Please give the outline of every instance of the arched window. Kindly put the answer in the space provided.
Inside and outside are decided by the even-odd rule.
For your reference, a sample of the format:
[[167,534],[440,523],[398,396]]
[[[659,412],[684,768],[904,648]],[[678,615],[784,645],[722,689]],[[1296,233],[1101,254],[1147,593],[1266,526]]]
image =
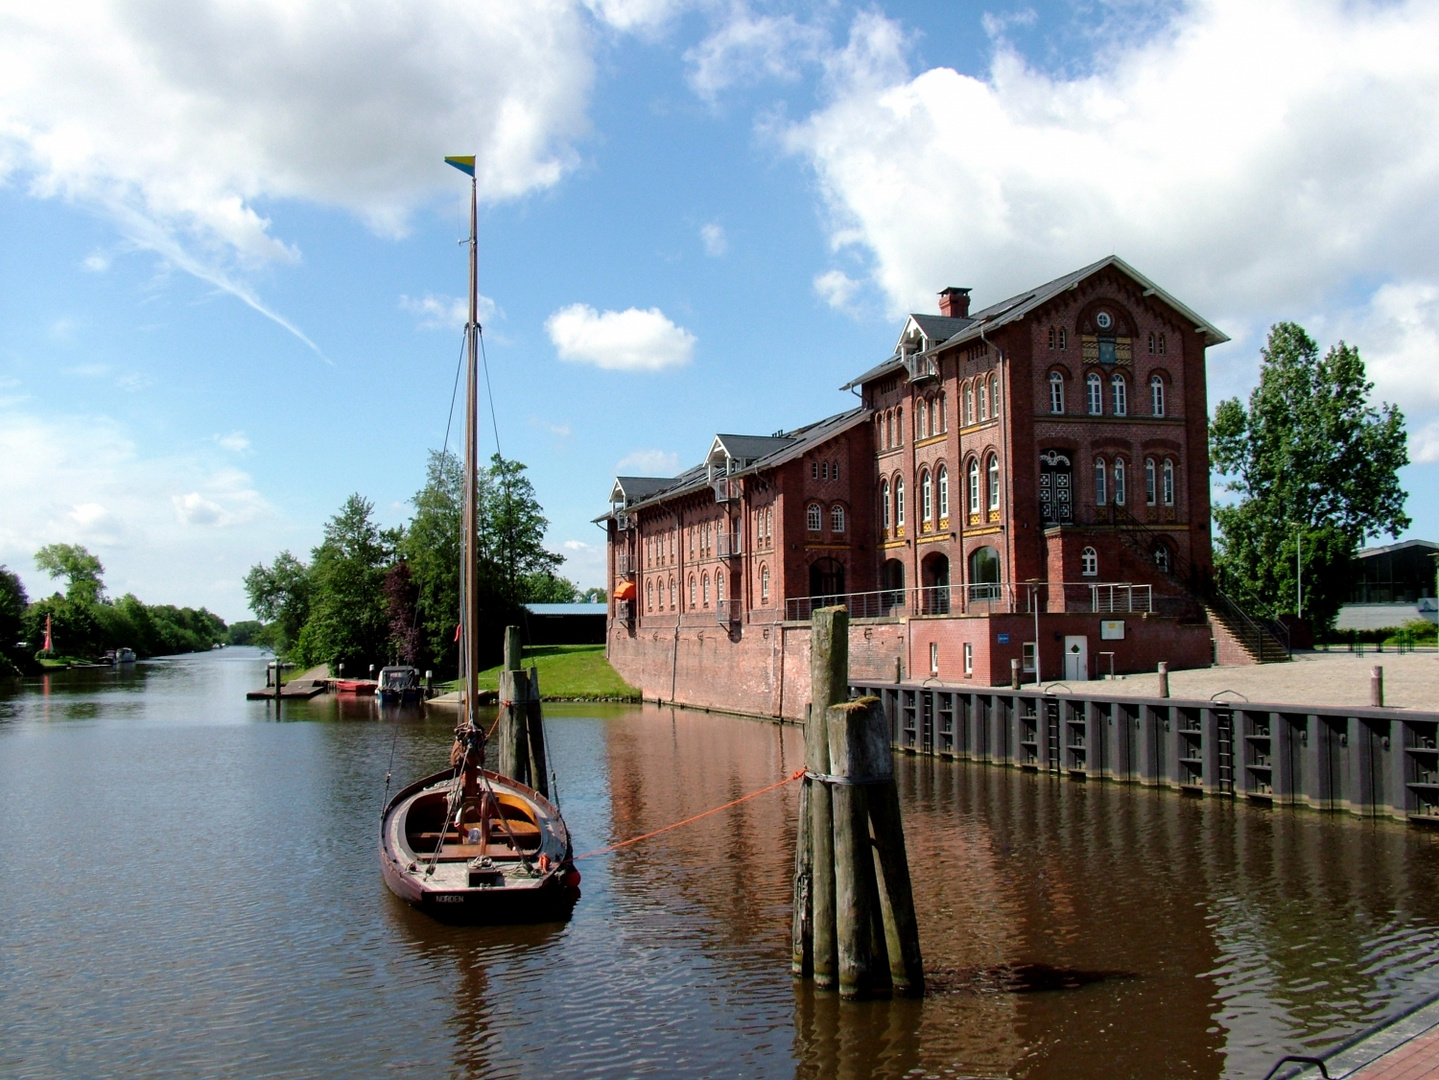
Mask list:
[[923,470],[920,477],[921,521],[923,526],[927,528],[932,518],[932,479],[928,470]]
[[1107,472],[1104,458],[1095,458],[1094,465],[1095,500],[1097,506],[1104,506],[1107,501]]
[[890,484],[887,480],[883,480],[881,486],[881,507],[882,523],[883,529],[888,530],[891,526]]
[[691,574],[689,578],[689,606],[691,609],[695,608],[697,600],[697,591],[696,586],[697,584],[695,575]]
[[770,575],[768,566],[761,563],[760,572],[760,596],[762,604],[768,604],[769,600],[769,593]]
[[939,519],[946,520],[949,516],[949,486],[947,468],[941,464],[937,471],[938,507]]
[[1165,388],[1163,378],[1156,374],[1150,379],[1152,414],[1157,417],[1165,417]]
[[1056,330],[1054,327],[1050,327],[1048,331],[1048,348],[1051,350],[1055,349],[1056,345]]
[[1086,547],[1082,550],[1081,557],[1081,574],[1084,576],[1097,576],[1098,571],[1097,566],[1097,553],[1095,548],[1091,547]]
[[916,430],[916,438],[921,439],[927,436],[928,432],[927,428],[928,422],[928,409],[926,399],[920,398],[917,404],[915,420]]
[[998,419],[1000,415],[1000,403],[999,380],[998,375],[993,375],[990,380],[991,415],[994,419]]
[[831,532],[841,534],[845,532],[846,524],[844,507],[839,504],[834,504],[831,508]]
[[980,467],[977,459],[971,458],[968,467],[968,501],[969,513],[973,515],[978,514],[980,509]]
[[885,447],[884,432],[884,418],[883,414],[876,414],[875,419],[875,446],[882,451]]
[[821,466],[821,479],[828,481],[830,478],[830,464],[826,459]]
[[903,431],[902,427],[903,417],[903,411],[902,407],[896,407],[895,412],[895,432],[896,440],[895,445],[902,445],[903,441]]
[[696,547],[696,535],[698,530],[696,526],[692,526],[687,529],[689,540],[689,553],[691,558],[695,557]]
[[840,468],[839,461],[837,459],[831,463],[831,479],[837,481],[840,479]]
[[1169,549],[1163,542],[1157,542],[1153,550],[1153,557],[1156,567],[1163,573],[1169,573],[1171,566],[1171,557]]
[[987,381],[981,379],[979,386],[979,418],[982,422],[989,419],[989,394]]
[[1064,351],[1066,348],[1066,342],[1067,336],[1065,328],[1061,327],[1058,332],[1058,346],[1059,350]]
[[1060,372],[1050,372],[1049,380],[1050,388],[1050,406],[1052,414],[1063,414],[1065,410],[1065,396],[1064,379]]
[[1161,332],[1158,336],[1158,347],[1157,351],[1159,355],[1166,355],[1166,339],[1164,334]]
[[905,510],[904,483],[903,478],[898,478],[895,483],[895,518],[897,527],[903,528],[905,524]]
[[991,454],[988,459],[987,465],[988,493],[988,510],[997,511],[1000,506],[1000,476],[997,455]]
[[1127,416],[1127,382],[1123,375],[1115,373],[1111,379],[1113,407],[1113,413],[1117,416]]
[[1090,373],[1086,378],[1088,414],[1093,415],[1102,415],[1103,400],[1102,383],[1100,376],[1096,373]]
[[704,572],[701,579],[702,583],[702,605],[707,608],[710,602],[710,580],[708,572]]
[[885,414],[886,435],[884,441],[884,445],[886,449],[890,448],[893,444],[893,414],[891,410]]
[[654,583],[652,579],[646,583],[646,591],[647,603],[646,608],[647,612],[653,612],[653,603]]
[[671,611],[676,610],[676,581],[672,576],[669,580],[669,606]]
[[715,577],[715,595],[717,603],[722,603],[725,599],[725,577],[723,571],[717,571]]
[[766,509],[765,513],[766,525],[766,541],[772,541],[773,510],[772,507]]
[[947,397],[942,391],[938,397],[939,421],[939,432],[947,432]]
[[1126,478],[1125,463],[1123,459],[1116,457],[1114,464],[1114,504],[1122,507],[1126,501]]
[[1153,355],[1156,350],[1156,336],[1154,332],[1150,331],[1147,338],[1148,348],[1149,354]]
[[820,532],[822,529],[822,514],[821,507],[816,503],[812,503],[807,509],[807,528],[809,532]]
[[820,475],[818,461],[811,461],[811,470],[812,480],[818,480]]
[[1146,505],[1152,506],[1156,504],[1157,485],[1156,466],[1155,459],[1148,457],[1144,460]]
[[1165,506],[1173,506],[1175,499],[1175,471],[1172,459],[1165,459],[1163,466],[1163,501]]

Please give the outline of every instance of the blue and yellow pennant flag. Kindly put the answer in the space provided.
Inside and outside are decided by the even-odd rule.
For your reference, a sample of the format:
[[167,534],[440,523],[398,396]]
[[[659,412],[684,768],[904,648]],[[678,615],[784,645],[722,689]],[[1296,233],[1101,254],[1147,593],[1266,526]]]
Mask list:
[[444,158],[445,162],[475,178],[475,156],[471,155],[469,156],[448,156]]

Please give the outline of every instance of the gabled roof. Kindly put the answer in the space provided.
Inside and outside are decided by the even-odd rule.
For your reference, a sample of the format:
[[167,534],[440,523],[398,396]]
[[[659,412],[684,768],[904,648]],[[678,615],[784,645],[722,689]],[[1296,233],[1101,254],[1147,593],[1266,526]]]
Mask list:
[[973,318],[962,318],[920,313],[910,313],[909,318],[930,340],[937,344],[961,332],[973,322]]
[[756,436],[732,434],[718,434],[713,441],[707,461],[714,457],[717,450],[731,458],[746,462],[758,459],[783,449],[794,441],[794,437],[782,435],[768,436]]
[[[935,347],[953,345],[979,338],[982,334],[1021,319],[1056,296],[1107,267],[1113,267],[1140,285],[1146,294],[1156,296],[1193,324],[1196,331],[1204,335],[1206,346],[1214,346],[1229,340],[1228,336],[1151,281],[1117,256],[1111,255],[1097,262],[972,314],[968,320],[947,320],[939,316],[923,316],[936,323],[964,321],[966,325],[937,343]],[[847,390],[885,374],[902,364],[897,354],[840,388]]]
[[612,503],[621,501],[627,503],[646,496],[672,483],[674,478],[619,476],[615,480],[610,499]]
[[[770,436],[718,435],[711,445],[711,454],[719,446],[730,448],[731,456],[751,462],[729,476],[752,475],[788,462],[856,424],[867,420],[868,411],[861,406],[800,428]],[[630,510],[659,503],[676,496],[707,488],[709,484],[709,468],[702,462],[669,480],[661,481],[664,485],[628,502],[625,508]],[[604,521],[611,517],[611,512],[593,520]],[[753,457],[735,451],[754,451]],[[619,478],[615,483],[632,480],[637,478]],[[655,478],[639,478],[649,482]]]

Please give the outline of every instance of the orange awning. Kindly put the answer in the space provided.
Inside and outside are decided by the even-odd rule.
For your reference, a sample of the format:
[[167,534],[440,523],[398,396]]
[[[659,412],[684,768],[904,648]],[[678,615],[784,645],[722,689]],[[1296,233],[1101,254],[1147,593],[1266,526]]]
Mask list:
[[624,601],[632,599],[636,596],[637,592],[635,584],[631,581],[624,581],[617,586],[615,590],[614,597],[617,601]]

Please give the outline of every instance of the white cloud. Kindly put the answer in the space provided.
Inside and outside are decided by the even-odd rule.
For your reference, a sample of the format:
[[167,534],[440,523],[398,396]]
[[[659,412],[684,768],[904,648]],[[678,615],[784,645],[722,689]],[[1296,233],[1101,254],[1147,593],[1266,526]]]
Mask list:
[[[400,298],[400,308],[419,316],[419,326],[424,329],[441,329],[462,330],[468,319],[468,299],[461,297],[428,294],[419,300],[402,294]],[[477,314],[482,325],[496,314],[497,309],[495,301],[480,294],[477,298]]]
[[546,330],[561,359],[573,362],[591,363],[603,369],[635,371],[656,371],[685,365],[690,361],[697,338],[671,321],[657,308],[599,312],[587,305],[577,303],[558,310],[545,321]]
[[100,555],[106,566],[107,590],[115,596],[132,591],[150,603],[205,604],[228,618],[241,618],[247,607],[241,580],[247,567],[293,541],[278,531],[275,513],[247,474],[224,464],[217,451],[174,452],[165,456],[142,455],[125,427],[106,417],[80,416],[54,420],[8,410],[0,413],[0,491],[0,561],[22,575],[33,595],[49,594],[54,584],[33,569],[32,554],[47,542],[81,543]]
[[214,284],[304,336],[257,298],[244,276],[257,263],[297,259],[295,246],[274,234],[263,204],[293,198],[350,210],[383,235],[403,234],[410,211],[439,194],[458,196],[462,185],[441,160],[444,154],[476,152],[482,198],[507,199],[553,185],[578,160],[573,145],[587,130],[586,110],[593,73],[588,31],[575,0],[529,0],[500,3],[442,0],[411,8],[373,0],[355,0],[340,13],[319,0],[245,4],[81,0],[63,4],[7,3],[0,40],[0,172],[21,175],[33,195],[71,199],[108,215],[128,242]]
[[716,223],[710,223],[703,226],[700,231],[701,238],[706,254],[712,257],[719,257],[725,254],[728,248],[728,241],[723,227]]
[[1376,385],[1376,395],[1399,404],[1407,411],[1439,409],[1439,285],[1411,281],[1401,284],[1386,284],[1375,291],[1369,303],[1336,325],[1337,335],[1359,345],[1369,375]]
[[567,540],[561,546],[568,551],[580,552],[593,550],[595,546],[583,541],[575,540]]
[[619,475],[632,475],[670,477],[677,475],[681,469],[677,453],[655,449],[642,449],[631,452],[616,463],[614,471]]
[[83,268],[93,273],[102,273],[108,270],[112,260],[108,253],[97,250],[86,257],[82,263]]
[[237,454],[248,454],[251,450],[251,443],[247,436],[241,431],[235,430],[224,436],[216,436],[215,440],[220,446]]
[[1435,419],[1410,435],[1409,446],[1411,461],[1417,464],[1432,464],[1439,463],[1439,419]]
[[828,305],[838,310],[846,310],[861,284],[840,270],[836,269],[816,275],[813,281],[814,290]]
[[574,581],[582,590],[592,587],[604,587],[606,583],[606,552],[604,546],[573,539],[562,542],[565,561],[562,574]]
[[697,95],[712,103],[722,91],[736,85],[751,85],[764,79],[795,80],[803,64],[817,60],[828,39],[822,30],[799,22],[792,16],[755,15],[742,3],[734,5],[727,18],[698,45],[686,52],[685,57],[690,66],[689,83]]
[[597,19],[618,30],[635,32],[652,31],[664,25],[684,10],[695,5],[693,0],[584,0],[585,5]]
[[1372,4],[1327,0],[1197,0],[1177,11],[1166,30],[1099,54],[1095,70],[1079,76],[1042,73],[999,43],[988,76],[979,80],[942,67],[912,74],[901,29],[874,13],[856,18],[846,47],[826,55],[828,102],[784,133],[786,145],[813,165],[830,215],[830,239],[835,248],[858,247],[869,257],[892,312],[932,309],[935,289],[954,282],[976,284],[989,302],[1116,251],[1212,318],[1241,320],[1314,307],[1357,281],[1378,279],[1406,287],[1439,282],[1439,101],[1439,6],[1419,0]]

